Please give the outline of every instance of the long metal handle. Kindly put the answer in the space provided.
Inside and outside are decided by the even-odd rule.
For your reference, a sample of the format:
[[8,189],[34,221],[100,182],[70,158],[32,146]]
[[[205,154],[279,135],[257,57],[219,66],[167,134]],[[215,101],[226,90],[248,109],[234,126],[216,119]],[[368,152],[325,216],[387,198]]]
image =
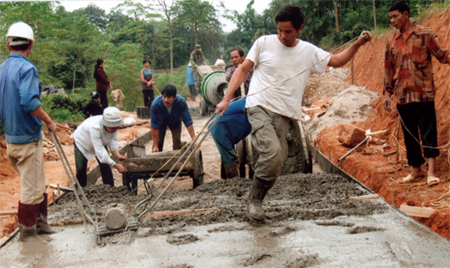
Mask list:
[[[98,226],[97,222],[98,222],[97,216],[95,212],[90,205],[81,187],[78,187],[75,185],[74,180],[78,186],[80,185],[78,181],[71,168],[70,164],[60,143],[57,136],[52,132],[50,132],[58,154],[62,162],[65,171],[68,177],[79,207],[80,212],[83,217],[83,223],[85,224],[86,218],[92,223],[95,229],[95,233],[98,235],[99,234],[98,230]],[[85,212],[84,208],[79,196],[79,192],[81,192],[83,199],[87,205],[90,210],[94,212],[95,221],[91,218],[89,214]],[[73,177],[70,176],[68,169],[69,169]]]
[[[211,127],[207,128],[207,130],[204,134],[198,145],[194,147],[194,148],[186,159],[185,161],[176,174],[170,181],[169,183],[163,190],[150,207],[146,209],[141,213],[140,212],[139,217],[152,210],[153,208],[161,198],[174,182],[182,171],[189,160],[192,156],[199,148],[202,142],[203,142],[210,132],[210,131],[215,125],[220,117],[219,113],[216,118],[213,121]],[[213,115],[206,125],[210,124],[210,122],[214,117],[214,115]],[[171,170],[176,166],[176,165],[177,164],[173,165]],[[197,139],[200,136],[196,136]],[[195,143],[193,141],[191,145]],[[189,151],[187,149],[185,153]]]

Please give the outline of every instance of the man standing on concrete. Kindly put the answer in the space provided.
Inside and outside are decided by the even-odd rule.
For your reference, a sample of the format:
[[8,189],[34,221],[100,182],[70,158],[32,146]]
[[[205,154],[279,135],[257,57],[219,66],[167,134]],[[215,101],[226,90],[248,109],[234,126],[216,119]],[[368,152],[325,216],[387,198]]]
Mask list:
[[206,63],[204,55],[201,48],[200,44],[196,44],[195,48],[192,52],[190,56],[190,63],[193,69],[193,73],[197,91],[195,95],[197,95],[198,90],[200,89],[200,85],[202,81],[202,76],[200,75],[198,67],[202,65],[206,65]]
[[99,164],[102,177],[103,183],[114,187],[114,179],[111,168],[112,167],[116,168],[121,173],[128,172],[123,165],[112,160],[106,146],[108,146],[113,155],[119,160],[125,160],[125,157],[119,153],[118,135],[117,131],[123,123],[122,117],[119,109],[115,107],[108,107],[103,111],[103,115],[93,116],[88,118],[79,125],[74,133],[74,150],[76,166],[76,176],[80,186],[85,187],[87,184],[87,163],[95,158]]
[[43,110],[40,101],[41,88],[37,68],[28,60],[34,43],[34,33],[30,26],[22,22],[18,22],[11,25],[6,35],[7,47],[11,53],[9,57],[0,67],[0,117],[4,126],[7,149],[7,155],[13,167],[19,174],[21,178],[21,192],[18,210],[18,218],[21,241],[32,241],[37,242],[44,241],[37,235],[43,233],[55,233],[47,224],[47,205],[46,182],[44,168],[42,136],[41,128],[43,120],[51,132],[56,133],[57,126]]
[[[232,64],[234,65],[226,69],[226,77],[225,79],[229,82],[230,82],[233,75],[237,68],[244,62],[245,58],[244,51],[240,48],[235,48],[231,51],[230,56]],[[244,84],[245,95],[249,94],[248,93],[249,88],[251,79],[253,72],[253,67],[247,74],[243,82]],[[236,98],[242,96],[242,94],[241,90],[236,90],[233,97]]]
[[450,51],[442,46],[434,32],[425,27],[416,25],[410,21],[410,9],[404,1],[394,2],[389,11],[389,15],[392,25],[399,30],[386,41],[384,90],[385,98],[384,102],[385,108],[389,111],[390,96],[394,96],[398,113],[402,120],[402,125],[407,153],[408,163],[412,168],[410,174],[401,181],[408,183],[412,183],[424,176],[420,168],[425,161],[422,154],[418,130],[420,129],[424,157],[428,159],[427,183],[431,186],[440,182],[435,173],[435,161],[439,153],[437,146],[437,131],[434,101],[436,90],[433,79],[433,72],[431,54],[442,63],[450,63]]
[[216,106],[217,113],[223,110],[231,99],[234,93],[240,86],[248,72],[255,66],[246,103],[248,119],[251,125],[251,134],[252,146],[260,153],[255,165],[255,174],[251,188],[247,210],[247,215],[250,219],[261,220],[265,218],[262,202],[268,191],[272,188],[281,172],[281,168],[287,156],[287,145],[286,136],[289,130],[289,123],[292,119],[301,120],[301,102],[304,89],[308,81],[310,74],[323,72],[327,66],[338,67],[348,62],[362,45],[372,38],[369,32],[363,32],[358,40],[347,49],[339,54],[333,55],[307,42],[296,38],[303,28],[304,16],[300,7],[292,5],[286,5],[276,12],[275,19],[278,29],[278,35],[262,36],[254,43],[246,59],[235,72],[224,97],[223,101]]
[[182,96],[178,95],[176,87],[172,85],[166,85],[161,92],[161,95],[154,99],[151,109],[151,124],[153,143],[152,152],[162,152],[163,150],[164,140],[167,128],[171,129],[173,145],[173,150],[177,150],[182,148],[181,143],[181,121],[183,121],[192,139],[196,136],[195,135],[193,124],[189,110],[185,100]]

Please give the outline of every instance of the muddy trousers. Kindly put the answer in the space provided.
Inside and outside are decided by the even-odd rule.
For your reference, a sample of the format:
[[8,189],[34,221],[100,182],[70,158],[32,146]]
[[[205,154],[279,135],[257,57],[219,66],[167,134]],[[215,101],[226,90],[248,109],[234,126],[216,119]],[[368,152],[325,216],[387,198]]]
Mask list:
[[41,141],[27,143],[23,144],[7,143],[7,156],[13,167],[18,173],[21,179],[21,188],[20,201],[25,204],[39,204],[44,200],[43,194],[46,188],[46,182],[44,170],[43,149],[42,139]]
[[[87,184],[87,165],[88,161],[81,151],[77,148],[76,144],[74,144],[75,159],[76,165],[76,176],[80,186],[85,187]],[[111,168],[108,164],[102,164],[96,157],[98,164],[99,164],[103,182],[103,184],[107,184],[113,187],[114,187],[114,180]],[[105,148],[108,150],[106,146]]]
[[[417,141],[420,141],[419,134],[419,128],[423,146],[437,147],[437,131],[434,101],[430,102],[418,102],[401,105],[397,105],[397,109],[404,123],[402,125],[407,153],[408,165],[415,167],[422,165],[425,161],[422,155],[421,144]],[[426,158],[431,158],[439,156],[440,150],[431,148],[423,148],[423,153]]]
[[182,120],[180,119],[173,123],[163,124],[161,125],[159,129],[158,146],[160,152],[164,151],[163,150],[165,136],[167,128],[169,128],[172,134],[173,150],[178,150],[182,148],[181,143],[181,134]]
[[281,169],[286,159],[288,150],[286,137],[289,130],[289,123],[291,119],[272,112],[260,106],[247,108],[248,119],[251,125],[251,139],[252,147],[258,152],[259,156],[254,167],[255,177],[267,182],[275,182],[281,172]]

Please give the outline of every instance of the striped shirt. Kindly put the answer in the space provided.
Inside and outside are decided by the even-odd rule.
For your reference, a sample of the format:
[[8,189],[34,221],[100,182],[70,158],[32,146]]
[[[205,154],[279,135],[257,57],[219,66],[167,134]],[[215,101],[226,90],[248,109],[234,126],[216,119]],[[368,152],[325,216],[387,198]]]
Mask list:
[[383,82],[385,89],[389,95],[394,94],[397,103],[401,104],[405,104],[413,102],[425,102],[434,101],[436,91],[433,79],[433,75],[431,55],[442,63],[448,63],[448,56],[450,51],[442,46],[434,32],[428,28],[416,24],[411,33],[407,33],[397,32],[387,40],[385,54],[385,74]]

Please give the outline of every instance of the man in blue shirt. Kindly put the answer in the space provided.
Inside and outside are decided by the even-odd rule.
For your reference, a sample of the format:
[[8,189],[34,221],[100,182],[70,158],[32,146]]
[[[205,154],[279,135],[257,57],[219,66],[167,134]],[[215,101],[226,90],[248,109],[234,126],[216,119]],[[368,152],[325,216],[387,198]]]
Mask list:
[[195,134],[193,126],[193,122],[185,100],[182,96],[178,95],[176,87],[172,85],[166,85],[163,89],[160,96],[156,97],[151,108],[151,123],[153,142],[153,152],[159,152],[163,151],[164,140],[167,127],[172,131],[173,150],[181,149],[181,121],[183,121],[191,137],[194,138]]
[[250,134],[251,128],[247,115],[245,111],[246,97],[245,97],[231,103],[225,113],[220,117],[215,125],[211,130],[211,134],[218,148],[224,166],[226,178],[232,178],[240,176],[245,178],[245,174],[238,174],[237,157],[235,149],[235,145]]
[[56,133],[57,126],[43,110],[39,101],[41,92],[37,68],[28,60],[34,41],[34,36],[32,28],[23,22],[18,22],[11,25],[6,36],[7,46],[11,53],[8,59],[0,65],[0,117],[3,123],[7,148],[7,155],[12,165],[21,177],[21,192],[18,210],[18,218],[21,241],[34,242],[43,242],[37,234],[44,233],[55,233],[47,224],[47,199],[44,170],[42,136],[41,128],[43,120],[50,131]]

